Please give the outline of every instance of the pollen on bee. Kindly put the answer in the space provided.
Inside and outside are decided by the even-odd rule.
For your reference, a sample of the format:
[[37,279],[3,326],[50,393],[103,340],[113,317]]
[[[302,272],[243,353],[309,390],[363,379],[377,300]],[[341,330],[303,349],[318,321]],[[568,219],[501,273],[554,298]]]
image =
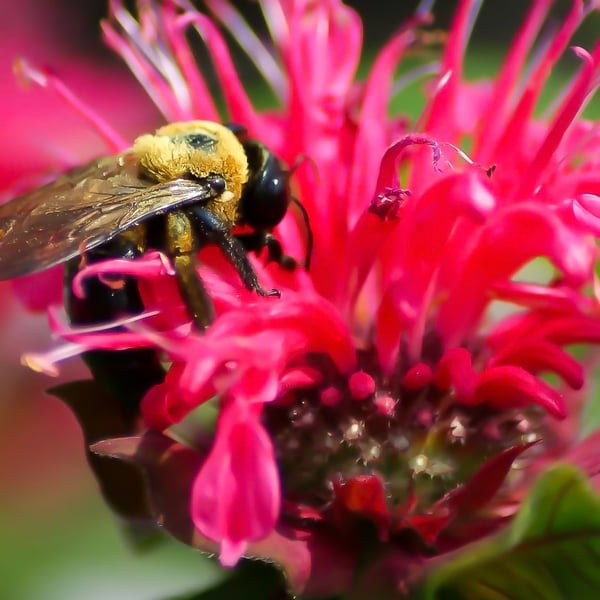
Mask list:
[[[222,125],[205,120],[169,124],[159,129],[153,134],[145,134],[135,140],[133,150],[144,170],[158,181],[166,181],[190,175],[200,179],[212,175],[221,175],[227,183],[227,188],[237,195],[241,194],[241,188],[248,178],[248,162],[243,147],[233,132]],[[186,136],[192,136],[202,135],[215,143],[202,145],[187,143]]]
[[120,290],[124,288],[126,283],[122,277],[114,278],[114,276],[106,275],[102,275],[98,278],[103,284],[113,290]]

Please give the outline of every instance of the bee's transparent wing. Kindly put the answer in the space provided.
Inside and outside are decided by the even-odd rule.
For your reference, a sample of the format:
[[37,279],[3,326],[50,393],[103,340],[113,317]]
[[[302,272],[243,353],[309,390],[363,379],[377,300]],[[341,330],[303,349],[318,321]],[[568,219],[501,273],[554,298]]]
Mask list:
[[201,182],[181,179],[162,183],[154,183],[139,178],[135,161],[130,155],[100,158],[88,165],[70,171],[52,182],[12,200],[0,206],[0,279],[8,279],[45,269],[73,258],[83,250],[88,250],[99,245],[125,230],[151,217],[190,203],[205,201],[218,195],[213,188]]

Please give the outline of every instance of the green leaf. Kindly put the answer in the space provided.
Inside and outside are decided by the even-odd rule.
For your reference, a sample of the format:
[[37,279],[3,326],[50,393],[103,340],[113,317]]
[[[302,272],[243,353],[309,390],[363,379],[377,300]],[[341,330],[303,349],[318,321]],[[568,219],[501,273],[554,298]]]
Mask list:
[[263,600],[273,598],[284,600],[291,597],[285,593],[285,583],[281,574],[274,566],[258,561],[247,560],[242,562],[233,570],[229,576],[213,587],[204,591],[171,598],[168,600]]
[[600,591],[600,500],[592,490],[585,476],[573,466],[564,464],[554,467],[541,476],[524,502],[518,515],[507,529],[491,538],[473,544],[449,556],[431,561],[419,587],[411,597],[426,600],[557,600],[597,597]]

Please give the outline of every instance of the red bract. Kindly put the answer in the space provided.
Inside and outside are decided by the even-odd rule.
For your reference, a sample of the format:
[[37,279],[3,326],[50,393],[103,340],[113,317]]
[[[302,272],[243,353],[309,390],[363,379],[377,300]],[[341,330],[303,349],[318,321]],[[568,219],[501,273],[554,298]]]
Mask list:
[[[378,54],[364,82],[356,79],[362,33],[359,15],[339,1],[265,0],[260,2],[271,39],[262,42],[227,0],[208,0],[209,17],[182,0],[140,3],[137,19],[115,0],[104,29],[108,43],[125,59],[167,120],[221,119],[189,45],[189,33],[201,37],[211,55],[228,116],[292,166],[294,192],[309,214],[315,244],[310,271],[290,272],[252,257],[263,286],[281,289],[281,298],[261,298],[242,289],[237,273],[210,251],[202,252],[200,272],[215,305],[217,319],[202,336],[193,330],[167,261],[156,253],[134,262],[115,260],[86,267],[75,281],[103,273],[137,276],[146,313],[118,322],[125,330],[71,329],[53,321],[59,335],[87,349],[156,348],[170,363],[164,382],[148,391],[140,410],[146,427],[186,441],[156,443],[156,434],[99,443],[95,450],[137,462],[149,473],[149,490],[162,523],[177,537],[209,551],[218,545],[222,564],[233,565],[243,555],[265,556],[283,565],[295,592],[333,593],[348,585],[361,552],[375,542],[406,564],[421,565],[433,551],[443,552],[499,528],[514,514],[535,470],[568,451],[591,475],[599,465],[593,443],[578,452],[573,431],[579,405],[573,392],[585,385],[585,368],[565,347],[600,342],[600,320],[593,279],[597,252],[600,141],[595,126],[578,115],[598,82],[600,47],[573,52],[582,65],[552,109],[539,119],[533,114],[548,74],[590,9],[575,1],[559,30],[537,53],[531,50],[547,14],[547,2],[534,2],[496,79],[475,84],[464,79],[463,62],[475,1],[462,0],[446,40],[442,60],[429,81],[421,115],[414,124],[404,115],[387,116],[403,57],[427,42],[422,30],[432,19],[422,11],[401,27]],[[258,111],[243,88],[220,27],[226,27],[250,57],[278,100],[274,110]],[[302,220],[292,208],[276,232],[287,253],[303,261],[307,236]],[[216,427],[190,416],[207,402],[218,414]],[[511,311],[497,311],[497,299],[511,304]],[[186,460],[165,464],[174,452]],[[531,263],[539,269],[525,281]],[[407,565],[398,571],[399,580],[411,569]],[[460,150],[467,139],[471,153]]]

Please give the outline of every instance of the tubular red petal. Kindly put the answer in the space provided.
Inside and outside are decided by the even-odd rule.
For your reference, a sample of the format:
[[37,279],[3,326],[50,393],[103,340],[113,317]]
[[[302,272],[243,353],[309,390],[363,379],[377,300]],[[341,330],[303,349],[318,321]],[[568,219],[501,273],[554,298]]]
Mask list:
[[472,358],[470,352],[463,348],[455,348],[445,352],[444,356],[440,360],[434,375],[434,383],[439,389],[446,390],[452,388],[456,396],[457,402],[468,404],[472,403],[473,394],[474,394],[478,379],[472,365]]
[[[487,290],[493,285],[510,277],[522,266],[539,255],[548,256],[563,272],[566,278],[576,285],[590,278],[596,251],[591,239],[582,237],[570,228],[556,215],[548,211],[542,206],[531,203],[525,203],[499,212],[469,242],[470,252],[464,263],[460,276],[440,310],[438,321],[442,335],[448,344],[458,344],[476,324],[489,301]],[[505,252],[498,254],[498,248],[503,248]],[[519,240],[519,244],[514,244],[512,240]]]
[[493,356],[488,366],[503,364],[517,365],[534,374],[546,371],[558,374],[572,389],[579,389],[583,386],[585,379],[583,366],[565,351],[557,345],[539,340],[523,340],[518,344],[514,344],[510,347],[501,350]]
[[564,418],[567,413],[563,395],[544,382],[522,368],[513,366],[497,366],[485,370],[478,376],[475,398],[477,403],[485,402],[499,410],[504,410],[514,407],[524,407],[531,404],[537,404],[557,418]]

